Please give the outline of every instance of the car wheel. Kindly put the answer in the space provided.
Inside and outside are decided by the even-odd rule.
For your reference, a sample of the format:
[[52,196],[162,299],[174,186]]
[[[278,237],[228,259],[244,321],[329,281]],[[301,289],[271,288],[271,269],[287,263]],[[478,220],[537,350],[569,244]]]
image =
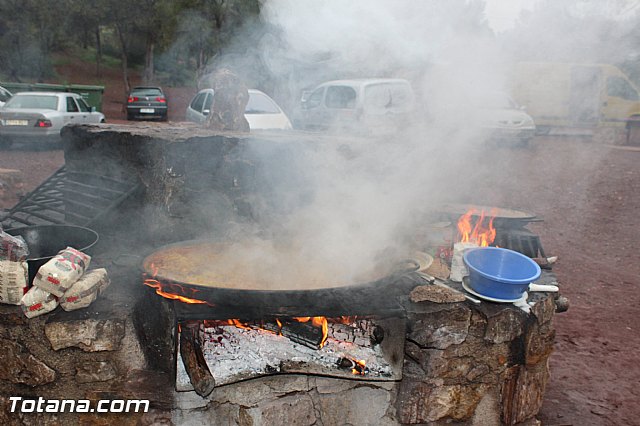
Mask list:
[[132,114],[127,114],[127,120],[130,121],[134,120],[134,118]]

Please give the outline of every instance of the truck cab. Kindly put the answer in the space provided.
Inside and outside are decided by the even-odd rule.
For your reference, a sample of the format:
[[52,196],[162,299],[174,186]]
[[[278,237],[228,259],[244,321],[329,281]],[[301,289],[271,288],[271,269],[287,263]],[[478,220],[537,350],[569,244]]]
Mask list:
[[539,63],[523,63],[517,63],[511,76],[511,92],[518,103],[527,106],[527,110],[535,120],[539,128],[550,128],[554,127],[591,129],[602,128],[625,128],[630,120],[634,120],[640,117],[640,97],[639,90],[622,71],[613,65],[605,64]]

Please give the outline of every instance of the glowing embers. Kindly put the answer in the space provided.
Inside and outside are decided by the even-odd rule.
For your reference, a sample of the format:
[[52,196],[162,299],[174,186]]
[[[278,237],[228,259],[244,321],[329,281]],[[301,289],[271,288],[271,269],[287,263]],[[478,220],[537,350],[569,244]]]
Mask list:
[[[315,317],[305,318],[282,318],[258,321],[218,320],[201,322],[199,334],[203,356],[217,386],[261,376],[284,373],[307,374],[364,380],[385,381],[399,380],[402,375],[405,318],[383,319],[331,318]],[[176,390],[184,391],[193,389],[178,350],[176,385]],[[401,340],[394,338],[401,335]]]
[[496,215],[496,211],[488,211],[472,208],[459,218],[457,225],[458,230],[459,242],[466,243],[474,243],[481,247],[485,247],[490,245],[494,242],[496,235],[496,230],[493,225],[494,220]]

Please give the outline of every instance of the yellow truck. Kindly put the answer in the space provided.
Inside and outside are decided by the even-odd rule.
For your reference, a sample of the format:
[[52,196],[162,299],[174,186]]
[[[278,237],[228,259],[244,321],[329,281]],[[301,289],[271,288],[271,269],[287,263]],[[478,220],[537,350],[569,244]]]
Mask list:
[[510,92],[518,103],[525,106],[527,111],[534,119],[539,131],[546,132],[550,131],[559,132],[567,131],[582,134],[607,134],[611,137],[620,138],[627,134],[627,130],[635,124],[640,124],[640,93],[638,89],[622,71],[613,65],[603,64],[554,63],[544,62],[521,62],[514,65],[508,80]]

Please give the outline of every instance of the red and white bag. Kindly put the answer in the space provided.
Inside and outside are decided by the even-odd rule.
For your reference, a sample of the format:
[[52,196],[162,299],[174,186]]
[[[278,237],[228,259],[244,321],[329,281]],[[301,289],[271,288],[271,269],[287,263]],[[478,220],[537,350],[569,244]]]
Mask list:
[[23,312],[29,319],[52,311],[58,306],[58,299],[52,294],[37,287],[33,287],[23,296],[20,304]]
[[27,259],[29,252],[27,244],[21,236],[13,236],[5,232],[0,227],[0,260],[23,261]]
[[65,311],[69,311],[87,307],[94,302],[100,293],[111,283],[105,268],[100,268],[87,272],[66,291],[60,300],[60,305]]
[[33,281],[33,285],[38,287],[51,293],[58,297],[63,296],[64,292],[72,286],[84,273],[89,266],[91,257],[84,253],[71,247],[67,247],[46,263],[40,267]]
[[0,303],[16,305],[19,305],[22,298],[28,289],[28,266],[27,262],[17,262],[6,260],[0,260]]

